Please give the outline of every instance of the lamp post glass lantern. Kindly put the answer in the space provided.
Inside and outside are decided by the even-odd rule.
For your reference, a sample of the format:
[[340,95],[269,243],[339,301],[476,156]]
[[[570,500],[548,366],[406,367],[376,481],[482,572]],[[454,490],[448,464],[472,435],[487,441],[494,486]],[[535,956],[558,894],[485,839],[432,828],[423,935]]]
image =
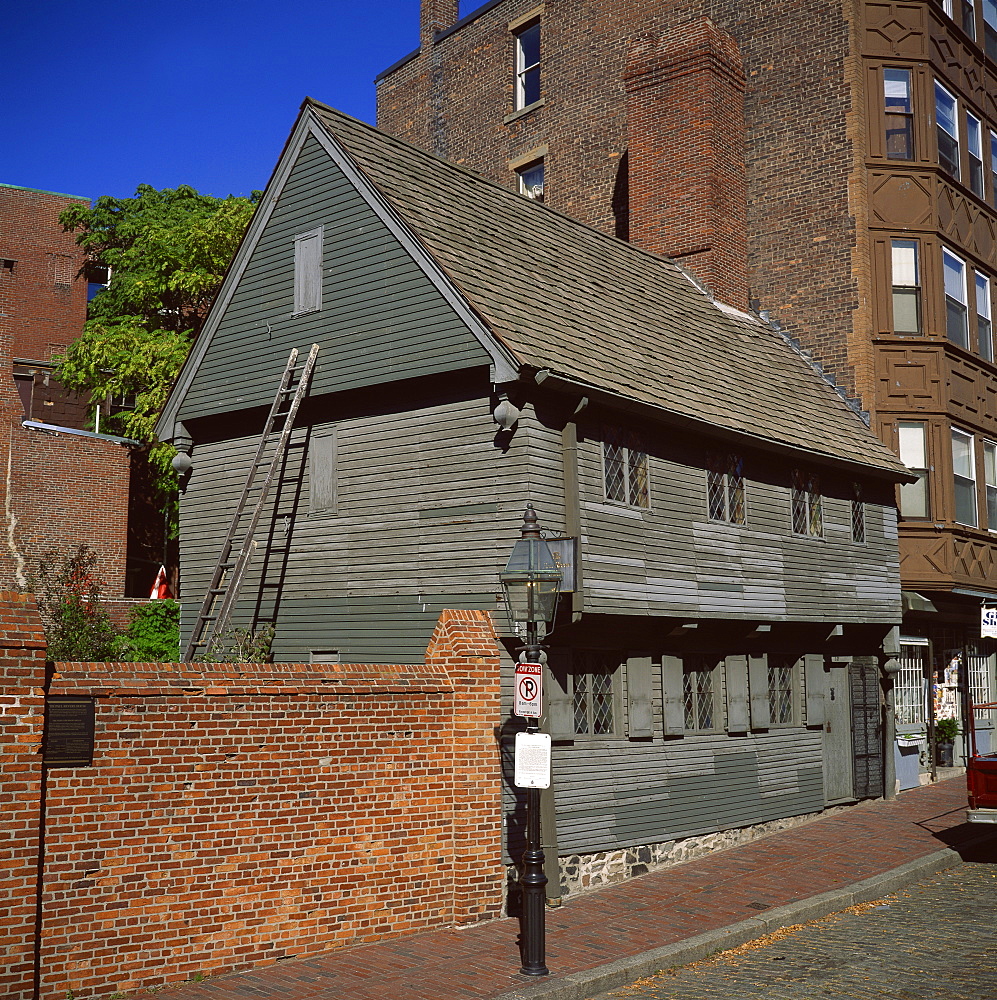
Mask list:
[[[536,513],[531,505],[527,505],[521,535],[500,578],[504,589],[511,626],[526,639],[525,660],[529,663],[540,663],[539,626],[553,620],[562,579],[562,573],[541,534]],[[526,848],[523,854],[521,882],[523,905],[521,932],[521,973],[530,976],[543,976],[549,974],[545,962],[545,903],[547,879],[544,869],[545,859],[541,840],[539,788],[529,786],[526,790]],[[528,732],[536,732],[537,718],[528,718]]]

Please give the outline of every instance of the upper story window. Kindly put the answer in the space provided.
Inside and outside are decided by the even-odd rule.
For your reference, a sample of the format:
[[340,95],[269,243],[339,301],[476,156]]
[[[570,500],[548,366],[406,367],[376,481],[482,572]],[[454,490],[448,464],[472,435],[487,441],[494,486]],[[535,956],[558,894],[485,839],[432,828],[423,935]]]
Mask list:
[[519,192],[534,200],[544,202],[545,169],[543,160],[539,160],[517,170]]
[[997,443],[990,441],[983,441],[986,497],[987,525],[990,531],[997,531]]
[[794,533],[812,537],[823,537],[822,497],[820,490],[819,477],[813,473],[808,473],[797,469],[792,472],[792,493],[791,497],[793,529]]
[[955,493],[955,519],[958,523],[973,527],[977,526],[978,522],[975,469],[975,459],[972,435],[953,427],[951,431],[953,470]]
[[713,454],[709,456],[707,474],[707,494],[709,517],[713,520],[742,524],[746,523],[745,502],[745,490],[743,474],[743,458],[734,454]]
[[322,285],[323,227],[295,236],[294,251],[294,301],[293,314],[298,315],[320,310],[322,303]]
[[893,240],[891,244],[892,272],[893,330],[898,333],[920,334],[922,330],[921,325],[921,296],[918,240]]
[[956,179],[960,179],[960,163],[958,117],[958,104],[956,98],[939,83],[935,82],[935,106],[939,164]]
[[990,162],[991,184],[991,200],[994,205],[997,205],[997,135],[992,130],[989,134],[990,142]]
[[884,73],[885,124],[886,128],[886,154],[889,159],[911,160],[914,156],[913,111],[912,96],[911,71],[906,69],[886,67]]
[[902,484],[900,488],[900,511],[903,517],[918,518],[929,518],[930,514],[928,483],[929,469],[927,459],[926,425],[922,422],[900,421],[898,425],[899,449],[899,457],[912,473],[918,476],[916,483]]
[[976,35],[974,0],[942,0],[943,11],[961,26],[971,39],[975,39]]
[[624,435],[615,431],[608,431],[603,444],[604,478],[605,495],[608,500],[627,504],[634,507],[649,508],[649,490],[648,457],[636,435]]
[[946,249],[942,249],[946,306],[946,332],[949,339],[961,347],[968,349],[969,343],[966,271],[965,262]]
[[972,191],[980,198],[984,198],[984,173],[982,137],[983,133],[981,121],[972,114],[967,113],[966,120],[966,137],[969,173],[968,182]]
[[982,0],[982,9],[984,24],[984,45],[988,59],[997,60],[997,0]]
[[979,356],[991,363],[994,359],[992,333],[991,304],[991,282],[989,278],[979,272],[975,272],[978,351]]
[[526,108],[540,99],[540,51],[541,27],[539,20],[518,30],[515,34],[515,109]]
[[851,533],[853,542],[864,544],[866,540],[866,529],[865,506],[862,490],[860,484],[854,483],[851,504]]

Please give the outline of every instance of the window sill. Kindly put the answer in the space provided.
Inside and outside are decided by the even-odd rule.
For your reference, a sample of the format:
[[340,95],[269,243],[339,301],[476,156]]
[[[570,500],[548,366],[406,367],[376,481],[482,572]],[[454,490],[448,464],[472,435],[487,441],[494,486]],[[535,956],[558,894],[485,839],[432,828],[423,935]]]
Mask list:
[[541,98],[533,103],[504,116],[503,121],[504,124],[509,124],[541,108],[545,105],[545,98]]

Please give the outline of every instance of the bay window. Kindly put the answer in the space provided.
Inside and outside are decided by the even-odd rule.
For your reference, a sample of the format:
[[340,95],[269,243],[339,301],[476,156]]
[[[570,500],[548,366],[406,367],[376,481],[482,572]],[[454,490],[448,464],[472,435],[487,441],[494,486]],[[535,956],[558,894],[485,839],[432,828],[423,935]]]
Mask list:
[[954,486],[955,490],[955,519],[958,523],[976,528],[978,521],[975,470],[975,459],[972,435],[953,427],[951,431]]
[[968,350],[969,342],[966,278],[966,267],[963,261],[944,247],[942,250],[946,307],[946,332],[949,340]]
[[916,482],[902,484],[900,488],[900,512],[903,517],[912,518],[930,518],[929,489],[929,472],[926,424],[922,422],[898,421],[899,455],[904,465],[919,478]]

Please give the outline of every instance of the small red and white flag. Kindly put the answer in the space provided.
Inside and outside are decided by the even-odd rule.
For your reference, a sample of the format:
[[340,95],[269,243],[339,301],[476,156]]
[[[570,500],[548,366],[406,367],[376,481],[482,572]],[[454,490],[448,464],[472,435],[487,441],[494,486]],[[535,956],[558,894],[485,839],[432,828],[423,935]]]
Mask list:
[[166,574],[165,566],[161,565],[152,588],[150,595],[150,599],[169,599],[173,596],[170,590]]

